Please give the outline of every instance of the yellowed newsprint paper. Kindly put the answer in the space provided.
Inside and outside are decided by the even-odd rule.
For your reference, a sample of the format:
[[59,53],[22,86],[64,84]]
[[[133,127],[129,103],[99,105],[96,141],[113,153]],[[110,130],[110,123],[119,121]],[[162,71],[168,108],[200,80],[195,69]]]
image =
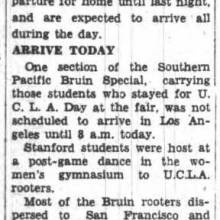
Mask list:
[[220,220],[220,79],[219,0],[0,0],[0,176],[0,220]]

